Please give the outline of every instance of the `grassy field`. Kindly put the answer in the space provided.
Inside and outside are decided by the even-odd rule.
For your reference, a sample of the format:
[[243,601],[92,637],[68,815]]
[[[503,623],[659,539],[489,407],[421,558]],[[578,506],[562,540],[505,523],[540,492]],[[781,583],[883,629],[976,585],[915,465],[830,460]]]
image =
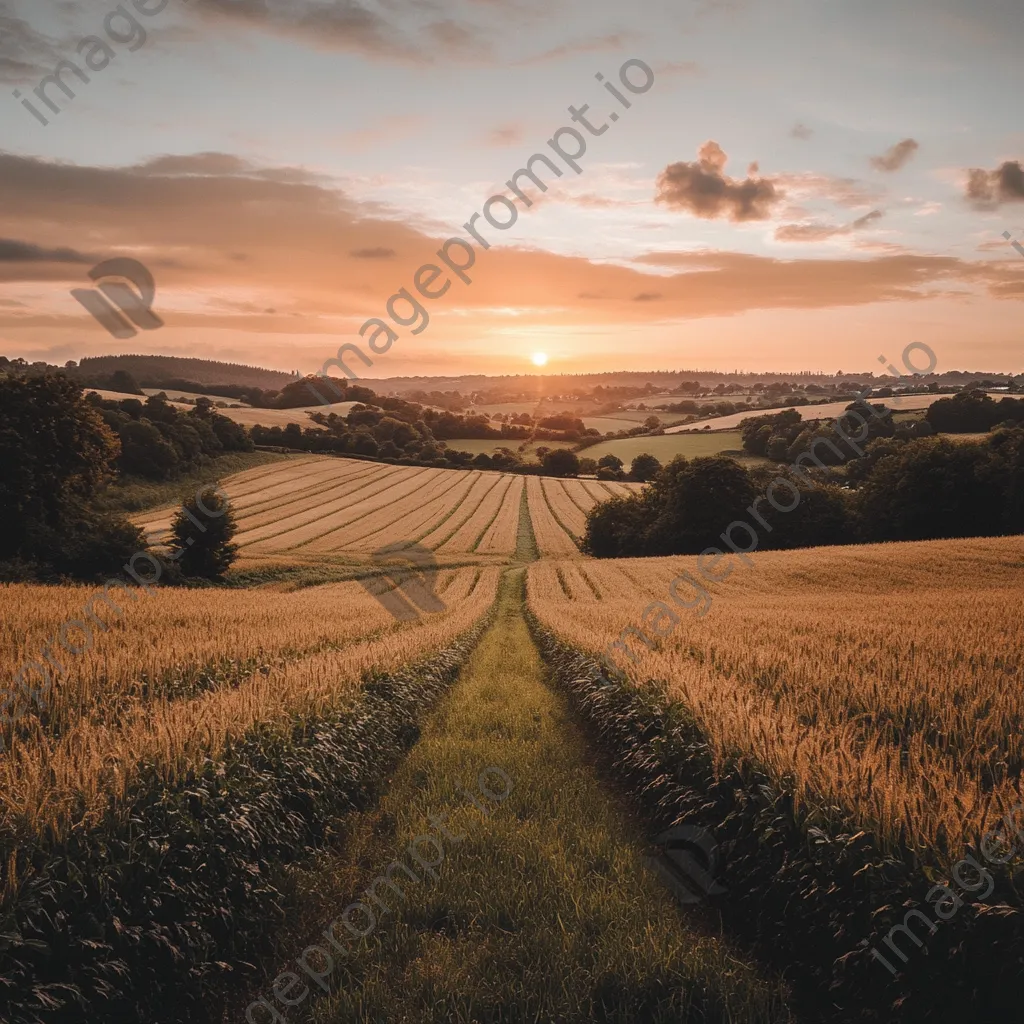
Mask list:
[[545,447],[549,449],[564,448],[571,449],[575,447],[575,443],[563,441],[536,441],[526,442],[516,439],[455,439],[445,443],[449,449],[466,451],[476,454],[483,453],[492,455],[500,448],[507,448],[518,454],[525,461],[537,461],[536,452],[538,447]]
[[703,434],[670,434],[605,441],[587,448],[581,455],[596,459],[611,453],[621,459],[627,468],[636,456],[643,453],[651,454],[665,464],[678,454],[689,458],[718,454],[724,451],[742,451],[742,439],[739,431],[734,430]]
[[[560,699],[544,685],[545,670],[521,617],[521,579],[508,580],[497,617],[378,807],[355,822],[345,854],[326,858],[295,878],[296,906],[287,945],[297,951],[307,947],[391,863],[418,864],[405,849],[415,836],[438,835],[444,849],[429,854],[439,868],[416,883],[395,872],[401,897],[382,887],[377,926],[363,941],[350,941],[346,957],[335,954],[329,994],[303,1008],[301,1019],[323,1024],[385,1020],[469,1024],[555,1020],[566,1022],[788,1021],[784,992],[721,940],[686,922],[661,882],[643,863],[648,849],[636,822],[604,791],[590,764],[585,742]],[[503,798],[488,799],[479,786]],[[430,822],[444,823],[443,835]]]
[[139,512],[178,501],[185,495],[193,495],[202,483],[214,483],[226,477],[273,463],[285,461],[296,457],[268,452],[236,453],[215,457],[207,466],[169,481],[152,481],[139,478],[123,477],[109,486],[101,496],[98,503],[101,508],[129,512]]

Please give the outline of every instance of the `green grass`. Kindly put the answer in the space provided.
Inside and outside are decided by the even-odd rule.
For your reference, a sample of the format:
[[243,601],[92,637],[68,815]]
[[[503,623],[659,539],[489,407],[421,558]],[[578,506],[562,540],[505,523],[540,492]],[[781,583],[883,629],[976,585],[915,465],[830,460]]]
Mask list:
[[[288,1018],[326,1024],[390,1021],[424,1024],[503,1024],[558,1021],[562,1024],[788,1021],[781,992],[717,939],[687,924],[672,898],[645,866],[635,824],[602,789],[590,764],[585,742],[559,697],[545,685],[543,665],[522,617],[522,570],[505,580],[498,615],[394,779],[378,809],[357,816],[343,852],[323,857],[313,869],[296,872],[290,946],[297,954],[311,943],[395,861],[419,868],[406,849],[415,836],[441,833],[428,817],[444,822],[443,855],[422,843],[421,854],[438,863],[435,879],[418,870],[415,883],[399,870],[392,873],[402,897],[380,884],[376,890],[383,903],[375,929],[364,939],[351,938],[340,921],[334,932],[345,940],[347,955],[336,954],[331,994],[291,1012]],[[508,778],[512,791],[503,799],[492,799],[480,790],[480,775],[493,766]],[[495,772],[482,778],[492,793],[505,794],[508,784]],[[350,917],[366,928],[361,912]]]
[[446,442],[447,447],[452,450],[460,450],[470,452],[475,455],[482,452],[492,456],[500,448],[506,448],[518,453],[524,461],[536,461],[536,447],[546,447],[550,449],[561,448],[574,448],[575,444],[571,442],[554,440],[546,441],[542,440],[528,443],[520,439],[457,439]]
[[192,495],[202,483],[214,483],[228,476],[263,465],[294,457],[287,455],[265,452],[230,454],[218,457],[202,468],[168,481],[152,481],[136,477],[124,477],[108,487],[98,498],[96,504],[101,510],[133,513],[176,503],[185,495]]
[[627,468],[636,456],[643,453],[649,453],[665,464],[678,454],[689,458],[719,454],[724,451],[742,451],[742,439],[740,431],[724,431],[704,434],[678,434],[642,437],[605,441],[579,452],[580,456],[598,459],[607,454],[613,454],[622,459]]

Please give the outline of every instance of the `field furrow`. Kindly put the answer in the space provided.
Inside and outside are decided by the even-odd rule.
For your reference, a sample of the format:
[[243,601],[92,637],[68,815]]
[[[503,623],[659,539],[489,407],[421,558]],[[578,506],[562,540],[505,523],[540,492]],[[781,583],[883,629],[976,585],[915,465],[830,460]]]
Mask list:
[[372,478],[350,494],[334,500],[321,507],[314,507],[258,529],[239,534],[235,541],[241,544],[257,545],[260,550],[269,551],[303,548],[314,541],[344,528],[366,516],[386,508],[417,490],[437,470],[419,469],[404,473],[396,468],[393,472]]
[[481,534],[475,539],[470,550],[483,554],[497,554],[510,556],[516,551],[519,522],[521,498],[526,481],[521,477],[508,477],[508,484],[501,497],[501,503],[491,522],[483,527]]
[[578,547],[570,535],[554,516],[545,497],[540,477],[530,476],[526,480],[528,507],[535,535],[541,554],[546,557],[569,557],[579,554]]
[[419,538],[430,533],[442,523],[447,523],[453,515],[457,515],[482,475],[474,472],[463,474],[454,486],[446,481],[432,499],[424,495],[417,507],[407,512],[399,519],[366,536],[345,544],[354,548],[370,550],[400,542],[419,542]]
[[389,493],[353,507],[353,513],[358,509],[359,514],[327,532],[292,546],[299,547],[307,554],[329,553],[344,550],[373,550],[363,540],[382,531],[397,527],[402,539],[409,537],[401,524],[407,517],[411,517],[412,533],[424,507],[435,499],[452,491],[452,483],[463,482],[466,476],[452,477],[442,470],[431,470],[416,484],[401,479]]
[[434,550],[439,550],[450,541],[454,541],[453,550],[461,550],[460,541],[456,540],[462,530],[475,521],[478,514],[493,494],[500,494],[503,482],[503,476],[490,474],[480,474],[470,492],[454,514],[449,518],[437,524],[430,532],[423,535],[419,540],[423,545]]

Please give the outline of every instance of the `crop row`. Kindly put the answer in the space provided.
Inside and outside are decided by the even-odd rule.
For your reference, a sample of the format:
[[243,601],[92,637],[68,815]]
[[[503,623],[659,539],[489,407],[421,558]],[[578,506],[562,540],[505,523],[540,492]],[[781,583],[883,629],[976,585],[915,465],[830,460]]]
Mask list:
[[283,722],[251,726],[216,757],[207,755],[186,766],[169,782],[164,772],[150,768],[137,775],[126,795],[126,815],[109,815],[56,841],[39,835],[2,852],[16,870],[9,872],[0,924],[0,1019],[11,1024],[127,1024],[200,1024],[210,1020],[210,997],[232,981],[251,976],[260,957],[276,954],[274,935],[282,916],[284,869],[338,839],[339,818],[372,802],[388,772],[418,736],[417,722],[453,679],[487,623],[487,615],[429,659],[388,674],[369,675],[353,700],[323,708],[320,713],[294,712]]
[[[960,901],[950,888],[943,915],[927,897],[936,881],[953,886],[950,877],[923,871],[911,851],[884,848],[834,807],[808,807],[750,758],[723,758],[686,707],[653,681],[640,688],[564,642],[528,611],[528,621],[544,657],[591,734],[608,769],[632,792],[653,834],[681,822],[706,831],[718,846],[717,882],[722,894],[710,896],[714,911],[727,930],[788,976],[804,1019],[840,1024],[856,1021],[1007,1020],[1019,1014],[1024,941],[1019,922],[1020,901],[1013,867],[990,866],[996,898]],[[880,946],[900,970],[892,976],[868,951]],[[906,954],[899,961],[882,942],[887,933]],[[915,917],[940,918],[931,933]],[[981,857],[976,846],[961,852]]]
[[[161,604],[169,623],[150,617],[146,632],[122,634],[123,651],[113,636],[89,664],[98,689],[90,693],[89,704],[103,707],[106,657],[120,665],[113,697],[122,710],[114,722],[104,715],[65,716],[66,726],[57,733],[40,728],[21,736],[0,759],[0,816],[5,834],[30,836],[46,831],[64,835],[69,827],[97,819],[120,802],[137,773],[153,764],[169,783],[204,757],[216,757],[255,725],[286,721],[296,714],[315,718],[355,691],[364,672],[393,669],[414,659],[426,650],[442,648],[484,614],[497,592],[497,568],[442,571],[435,582],[447,609],[411,623],[396,623],[358,583],[346,583],[290,594],[262,591],[174,591]],[[153,649],[144,665],[151,679],[158,667],[202,664],[195,651],[201,649],[208,657],[218,640],[220,656],[234,659],[239,670],[186,695],[154,694],[144,701],[131,677],[133,657],[138,671],[138,651]],[[283,655],[286,643],[307,653],[292,658]],[[210,622],[224,626],[222,633],[208,632]],[[159,603],[166,592],[158,590],[149,600]],[[178,629],[179,648],[172,647]],[[134,703],[122,698],[136,693]]]

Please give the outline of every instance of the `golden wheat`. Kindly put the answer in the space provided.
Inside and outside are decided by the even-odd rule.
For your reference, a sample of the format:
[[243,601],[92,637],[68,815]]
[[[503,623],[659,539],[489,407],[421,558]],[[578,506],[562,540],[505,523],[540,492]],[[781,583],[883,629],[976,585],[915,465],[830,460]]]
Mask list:
[[[226,743],[261,723],[281,725],[295,715],[307,717],[356,694],[361,676],[368,669],[391,670],[447,645],[480,618],[494,601],[500,569],[464,569],[439,572],[436,589],[447,609],[409,623],[396,623],[358,583],[337,584],[285,595],[256,591],[157,591],[143,615],[104,637],[67,684],[52,694],[53,703],[78,699],[80,714],[64,713],[65,726],[56,733],[38,724],[0,756],[0,824],[17,832],[47,829],[58,836],[76,822],[94,820],[113,801],[117,802],[143,763],[156,764],[169,783],[199,757],[219,755]],[[256,657],[264,663],[197,695],[180,699],[156,695],[147,700],[124,700],[133,690],[132,665],[152,671],[202,662],[214,655],[242,662]],[[80,607],[82,588],[9,588],[0,591],[12,606],[21,597],[21,620],[36,635],[49,631],[62,615]],[[119,708],[116,716],[80,713],[107,705],[101,688],[106,679]],[[39,610],[34,621],[30,597]],[[88,689],[88,703],[79,696]]]
[[839,805],[860,824],[875,829],[882,839],[960,857],[966,843],[1020,799],[1024,724],[1024,634],[1018,613],[1024,597],[1024,542],[1019,537],[761,553],[752,568],[737,561],[717,565],[718,573],[733,565],[728,579],[707,585],[711,608],[700,618],[698,596],[689,585],[679,587],[680,598],[697,606],[688,610],[672,603],[668,584],[684,570],[700,581],[695,558],[637,559],[579,563],[538,563],[530,570],[529,599],[533,611],[565,641],[600,653],[628,627],[641,628],[652,602],[666,602],[680,621],[646,619],[666,633],[650,651],[636,637],[626,638],[636,664],[616,650],[612,657],[636,682],[660,678],[691,708],[719,756],[751,757],[792,790],[800,803]]

